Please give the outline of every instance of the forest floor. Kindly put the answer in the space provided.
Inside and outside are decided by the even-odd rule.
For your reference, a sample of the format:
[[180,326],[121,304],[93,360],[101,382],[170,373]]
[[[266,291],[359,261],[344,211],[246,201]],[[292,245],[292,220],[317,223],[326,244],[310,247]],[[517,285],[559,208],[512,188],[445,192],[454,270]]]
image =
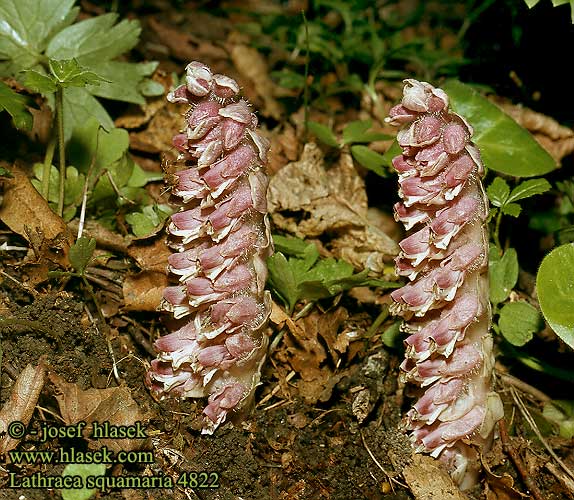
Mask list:
[[[96,259],[84,274],[94,294],[78,276],[48,276],[48,271],[68,269],[64,237],[56,238],[64,222],[27,191],[33,162],[42,160],[41,147],[29,145],[32,141],[8,130],[5,136],[17,152],[3,166],[10,170],[17,158],[17,175],[2,182],[5,190],[0,241],[15,249],[0,252],[0,416],[29,422],[23,439],[0,435],[0,450],[95,451],[105,444],[112,452],[134,451],[130,462],[109,467],[107,477],[170,477],[176,485],[172,488],[134,488],[110,485],[95,492],[92,498],[135,500],[190,499],[439,499],[463,498],[439,463],[428,457],[413,454],[400,420],[416,398],[417,388],[400,382],[401,344],[392,333],[396,321],[384,313],[390,300],[387,289],[360,287],[314,302],[300,301],[291,315],[276,297],[267,333],[271,345],[251,409],[210,435],[200,434],[202,400],[154,400],[143,381],[154,353],[152,341],[169,330],[169,318],[155,310],[168,279],[165,270],[168,251],[163,230],[147,238],[130,237],[124,227],[114,233],[95,220],[87,221],[85,234],[97,240]],[[268,12],[262,2],[228,4],[225,18],[191,3],[175,12],[156,0],[121,12],[143,23],[142,37],[133,59],[161,61],[153,79],[170,88],[173,72],[181,74],[188,61],[201,60],[217,72],[235,77],[258,114],[264,132],[272,142],[269,169],[271,175],[270,202],[273,231],[315,243],[322,257],[346,258],[359,272],[367,260],[379,269],[379,277],[396,282],[392,262],[403,230],[392,218],[392,206],[396,199],[396,177],[381,177],[353,162],[348,149],[334,150],[306,139],[303,93],[280,87],[270,74],[279,61],[291,57],[304,62],[304,56],[273,46],[264,55],[254,47],[254,36],[236,27],[250,19],[244,12]],[[561,465],[574,469],[574,447],[571,439],[560,437],[542,415],[542,406],[551,399],[569,399],[573,385],[523,367],[512,358],[501,357],[497,365],[496,389],[504,401],[505,417],[490,451],[482,459],[483,471],[479,485],[465,494],[474,499],[505,500],[541,497],[546,500],[574,499],[574,482]],[[144,170],[161,172],[161,155],[172,150],[171,138],[181,127],[183,109],[158,96],[143,106],[118,107],[114,124],[129,130],[131,155]],[[375,131],[394,135],[397,131],[383,123],[385,113],[400,97],[402,82],[381,80],[376,84],[377,103],[365,92],[350,103],[344,95],[325,96],[321,107],[308,109],[309,119],[329,125],[337,134],[352,120],[371,120]],[[15,463],[6,456],[0,467],[0,499],[61,499],[60,487],[21,488],[24,477],[62,475],[64,463]],[[130,426],[142,421],[145,437],[94,439],[73,434],[80,421]],[[533,298],[533,268],[522,269],[515,293]],[[146,188],[157,201],[167,202],[168,196],[159,182]],[[81,2],[83,17],[104,13],[97,3]],[[541,345],[560,345],[548,328],[539,333]],[[283,10],[296,17],[305,2],[287,2]],[[393,141],[383,139],[369,146],[383,154]],[[420,25],[418,35],[431,36],[429,26]],[[449,33],[433,33],[448,46]],[[574,359],[563,345],[560,353],[570,362]],[[46,427],[58,435],[42,440]],[[77,231],[77,220],[67,223],[69,232]],[[338,75],[319,75],[326,84]],[[310,203],[294,198],[303,191]],[[567,139],[552,139],[555,149]],[[41,112],[50,114],[38,95]],[[55,429],[71,429],[67,436]],[[505,99],[507,110],[517,110]]]

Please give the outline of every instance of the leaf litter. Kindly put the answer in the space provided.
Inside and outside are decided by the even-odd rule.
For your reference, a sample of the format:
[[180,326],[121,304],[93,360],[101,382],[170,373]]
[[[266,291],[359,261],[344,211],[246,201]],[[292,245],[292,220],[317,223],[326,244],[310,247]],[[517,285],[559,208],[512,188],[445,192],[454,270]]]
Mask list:
[[[163,434],[159,461],[164,471],[219,470],[224,480],[221,493],[252,498],[312,498],[381,498],[393,484],[397,498],[426,498],[440,490],[456,498],[448,479],[428,460],[408,463],[408,443],[401,442],[396,430],[405,389],[397,382],[397,354],[382,347],[383,335],[390,323],[384,320],[378,329],[368,331],[385,301],[385,289],[339,288],[341,281],[368,269],[368,275],[394,279],[391,269],[400,234],[391,216],[366,197],[364,171],[357,167],[347,150],[328,152],[311,143],[303,144],[303,108],[272,130],[264,131],[271,138],[272,214],[276,229],[286,237],[295,236],[313,244],[321,264],[321,280],[313,275],[317,261],[296,276],[291,316],[279,299],[274,306],[270,334],[273,345],[257,396],[262,403],[247,421],[208,440],[194,433],[194,402],[155,403],[140,387],[144,367],[136,357],[145,357],[136,337],[125,332],[126,324],[138,325],[148,343],[156,339],[157,303],[167,280],[164,271],[166,248],[163,236],[137,241],[95,221],[87,221],[86,235],[97,240],[98,267],[119,272],[124,295],[120,305],[110,312],[111,342],[118,359],[112,359],[92,317],[96,312],[84,289],[73,285],[76,305],[72,307],[67,298],[35,299],[15,282],[2,281],[2,314],[42,321],[50,328],[60,324],[65,346],[52,339],[41,339],[41,332],[26,331],[20,339],[2,338],[3,353],[16,375],[28,360],[35,366],[40,353],[49,351],[48,364],[60,374],[51,373],[51,382],[39,396],[42,405],[71,423],[82,417],[94,420],[110,418],[129,424],[142,419]],[[278,87],[270,72],[281,52],[274,45],[264,50],[253,49],[250,36],[234,32],[227,22],[217,25],[217,17],[209,14],[191,30],[194,11],[141,18],[149,27],[141,51],[161,60],[164,76],[153,75],[156,82],[168,88],[172,71],[191,59],[202,59],[245,82],[244,92],[258,105],[260,118],[283,119],[283,98],[298,92]],[[158,166],[157,154],[172,149],[171,138],[181,121],[181,110],[167,106],[162,97],[147,101],[139,111],[133,107],[115,119],[115,124],[129,129],[130,148]],[[46,237],[45,231],[65,234],[64,222],[49,218],[46,202],[32,206],[27,218],[8,213],[13,238],[21,238],[32,247],[33,262],[38,268],[38,258],[53,258],[52,245],[61,253],[60,240]],[[571,152],[571,132],[542,117],[530,115],[517,119],[539,136],[556,160]],[[373,119],[383,132],[381,104],[368,100],[365,93],[357,116],[338,96],[330,97],[331,109],[340,111],[333,128],[339,132],[349,121]],[[55,263],[50,260],[31,281],[45,284],[41,296],[49,292],[49,287],[65,286],[64,282],[46,282],[47,272]],[[382,100],[396,101],[396,85],[376,84]],[[411,493],[390,479],[395,471],[402,471]],[[117,368],[125,384],[108,388],[113,368]],[[7,212],[27,197],[10,199],[9,189],[3,196]],[[18,385],[3,371],[2,396],[5,388]],[[371,150],[383,153],[389,145],[383,141],[370,145]],[[110,498],[131,498],[135,492],[110,492]],[[15,267],[16,277],[26,280],[27,267]],[[34,221],[41,231],[25,229],[23,221]],[[184,458],[165,461],[172,448]],[[302,255],[286,255],[298,267]],[[88,98],[77,96],[79,102],[94,104]],[[21,259],[14,255],[9,262],[19,265]],[[146,493],[138,492],[136,498],[150,498]],[[81,300],[90,303],[88,315]],[[119,316],[128,313],[131,324]],[[69,225],[76,233],[76,218]],[[326,275],[338,286],[332,289]],[[168,53],[178,61],[162,58]],[[31,426],[39,421],[32,415]]]

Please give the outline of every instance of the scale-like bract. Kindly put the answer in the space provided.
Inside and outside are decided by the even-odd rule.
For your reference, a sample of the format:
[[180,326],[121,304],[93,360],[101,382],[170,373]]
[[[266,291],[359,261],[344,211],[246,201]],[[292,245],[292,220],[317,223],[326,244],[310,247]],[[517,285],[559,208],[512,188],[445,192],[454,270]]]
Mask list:
[[395,217],[412,233],[399,243],[401,251],[396,260],[397,274],[408,277],[410,283],[392,293],[391,311],[405,319],[403,328],[409,335],[406,339],[406,358],[401,367],[404,378],[421,386],[425,392],[407,415],[407,425],[415,450],[437,456],[446,463],[453,477],[463,489],[475,483],[478,468],[477,452],[490,446],[495,423],[502,417],[502,404],[497,394],[492,391],[493,364],[492,339],[489,333],[491,318],[488,289],[488,241],[486,225],[487,202],[480,178],[484,171],[478,149],[471,141],[472,127],[460,116],[450,111],[447,93],[424,82],[406,79],[402,102],[390,110],[387,122],[403,126],[396,136],[403,153],[391,162],[399,175],[401,202],[395,205]]
[[155,346],[160,355],[153,361],[146,380],[153,392],[160,397],[171,395],[179,397],[208,397],[203,432],[210,433],[226,419],[228,413],[245,407],[259,380],[259,371],[265,355],[266,341],[264,330],[270,311],[270,296],[264,289],[267,273],[265,261],[272,251],[272,242],[268,223],[266,194],[268,179],[265,170],[269,142],[257,131],[257,119],[248,102],[238,97],[239,87],[234,80],[224,75],[214,74],[203,63],[193,62],[187,66],[186,82],[168,95],[168,101],[189,105],[184,130],[173,137],[173,144],[180,153],[178,161],[187,167],[173,175],[173,194],[181,199],[181,210],[172,216],[168,231],[172,237],[171,246],[177,251],[169,257],[170,271],[179,277],[179,284],[165,289],[162,306],[177,318],[186,318],[187,322],[178,330],[157,340]]

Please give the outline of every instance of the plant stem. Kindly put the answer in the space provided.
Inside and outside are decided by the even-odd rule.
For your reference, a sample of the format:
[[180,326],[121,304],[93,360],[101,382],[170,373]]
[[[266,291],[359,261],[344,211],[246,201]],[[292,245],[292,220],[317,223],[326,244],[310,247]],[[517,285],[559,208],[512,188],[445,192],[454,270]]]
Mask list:
[[500,242],[499,235],[500,227],[502,216],[502,211],[500,208],[496,216],[495,228],[493,236],[494,241],[499,251],[502,252],[502,248]]
[[309,71],[309,61],[310,53],[309,36],[308,25],[304,9],[302,15],[305,28],[305,33],[306,53],[304,73],[304,140],[306,143],[308,134],[309,100],[309,85],[308,81]]
[[56,140],[56,135],[52,133],[47,147],[43,165],[42,181],[41,192],[42,195],[48,202],[49,198],[49,186],[51,167],[55,150]]
[[60,174],[58,206],[57,211],[58,215],[63,216],[66,171],[65,152],[64,124],[63,107],[63,89],[60,85],[56,92],[56,108],[58,132],[59,150],[59,168]]

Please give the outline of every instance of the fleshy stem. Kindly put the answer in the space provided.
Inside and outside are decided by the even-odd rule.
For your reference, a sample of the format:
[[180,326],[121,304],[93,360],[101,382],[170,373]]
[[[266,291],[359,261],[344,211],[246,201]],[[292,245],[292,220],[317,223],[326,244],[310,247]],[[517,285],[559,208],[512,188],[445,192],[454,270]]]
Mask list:
[[65,152],[64,124],[63,107],[63,88],[59,85],[56,94],[56,108],[58,132],[59,152],[59,167],[60,172],[59,181],[59,194],[57,211],[58,215],[63,216],[66,171]]

